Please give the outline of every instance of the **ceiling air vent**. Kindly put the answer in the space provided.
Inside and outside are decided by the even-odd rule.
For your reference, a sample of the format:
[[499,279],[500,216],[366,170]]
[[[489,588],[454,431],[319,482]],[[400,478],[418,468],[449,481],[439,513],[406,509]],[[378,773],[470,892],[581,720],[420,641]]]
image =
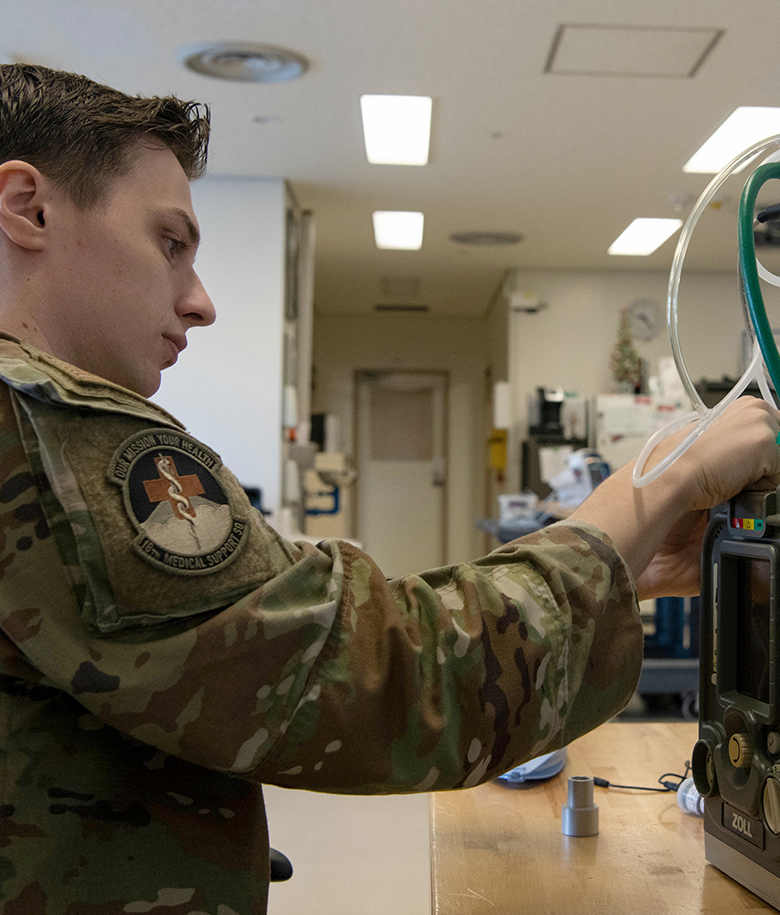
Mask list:
[[424,313],[430,310],[430,305],[414,304],[410,304],[375,304],[375,310],[379,312],[409,312]]
[[285,49],[269,45],[252,43],[220,42],[193,46],[183,49],[180,56],[185,66],[201,74],[221,79],[250,82],[278,82],[295,80],[305,73],[309,65],[307,60],[301,56]]
[[465,232],[454,233],[450,235],[450,240],[456,243],[460,244],[476,246],[505,246],[517,244],[524,238],[521,234],[509,232],[469,231]]

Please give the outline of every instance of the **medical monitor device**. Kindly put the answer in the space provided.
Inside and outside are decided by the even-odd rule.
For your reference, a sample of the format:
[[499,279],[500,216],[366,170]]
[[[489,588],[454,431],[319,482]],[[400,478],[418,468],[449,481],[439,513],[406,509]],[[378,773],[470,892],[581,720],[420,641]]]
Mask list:
[[774,491],[767,493],[744,493],[712,513],[705,537],[702,562],[699,722],[699,739],[693,750],[692,766],[695,785],[704,798],[705,855],[708,861],[774,906],[780,909],[780,660],[778,656],[780,537],[779,495]]

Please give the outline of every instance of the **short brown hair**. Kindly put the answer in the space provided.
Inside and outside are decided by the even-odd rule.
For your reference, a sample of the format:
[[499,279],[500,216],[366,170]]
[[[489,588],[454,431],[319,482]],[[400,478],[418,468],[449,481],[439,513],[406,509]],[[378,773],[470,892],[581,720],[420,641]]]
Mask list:
[[131,149],[134,143],[150,137],[173,151],[189,180],[202,176],[206,166],[209,129],[209,111],[207,106],[173,97],[133,97],[80,75],[32,65],[0,64],[0,162],[18,159],[29,162],[66,192],[77,205],[86,209],[98,203],[113,179],[128,172],[132,165]]

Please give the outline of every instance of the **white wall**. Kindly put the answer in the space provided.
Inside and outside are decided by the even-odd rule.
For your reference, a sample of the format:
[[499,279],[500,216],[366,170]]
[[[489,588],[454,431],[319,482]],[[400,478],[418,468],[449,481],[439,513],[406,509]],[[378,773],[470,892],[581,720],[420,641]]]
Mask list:
[[482,405],[487,346],[486,322],[477,319],[398,315],[340,316],[316,314],[315,318],[314,341],[315,386],[313,408],[315,412],[334,412],[340,417],[344,450],[353,454],[354,379],[356,370],[374,369],[395,370],[415,369],[442,370],[449,372],[448,458],[449,462],[447,515],[448,563],[473,558],[480,552],[482,539],[475,527],[476,521],[483,516],[482,500],[484,443],[482,432]]
[[282,180],[206,177],[192,184],[193,202],[203,237],[195,266],[215,305],[218,319],[212,327],[190,331],[188,347],[175,367],[163,374],[163,383],[154,400],[178,417],[195,436],[213,448],[244,484],[262,488],[264,506],[272,511],[271,524],[277,516],[280,498],[285,219],[285,188]]
[[[617,390],[608,365],[616,341],[621,310],[640,298],[653,298],[665,312],[668,273],[523,271],[519,276],[523,289],[535,290],[550,308],[535,314],[509,314],[509,372],[512,388],[514,412],[518,425],[515,431],[512,466],[517,471],[517,442],[527,433],[527,402],[538,386],[559,387],[586,396]],[[736,269],[731,273],[683,273],[679,302],[679,338],[691,379],[733,377],[738,371],[742,324]],[[634,341],[639,355],[649,362],[651,375],[657,372],[658,358],[672,355],[666,329],[651,342]]]

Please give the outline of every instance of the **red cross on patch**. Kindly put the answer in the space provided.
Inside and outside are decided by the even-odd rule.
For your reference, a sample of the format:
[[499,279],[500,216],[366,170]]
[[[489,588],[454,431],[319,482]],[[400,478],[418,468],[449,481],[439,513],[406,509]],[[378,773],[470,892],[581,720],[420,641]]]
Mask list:
[[[160,502],[168,500],[177,518],[181,520],[187,520],[180,510],[182,503],[182,498],[188,502],[190,496],[204,494],[204,489],[199,477],[195,474],[179,476],[172,455],[159,455],[154,458],[159,474],[158,479],[142,481],[150,502]],[[176,483],[165,477],[160,467],[161,460],[165,464]],[[193,517],[196,509],[188,504],[189,511]]]

